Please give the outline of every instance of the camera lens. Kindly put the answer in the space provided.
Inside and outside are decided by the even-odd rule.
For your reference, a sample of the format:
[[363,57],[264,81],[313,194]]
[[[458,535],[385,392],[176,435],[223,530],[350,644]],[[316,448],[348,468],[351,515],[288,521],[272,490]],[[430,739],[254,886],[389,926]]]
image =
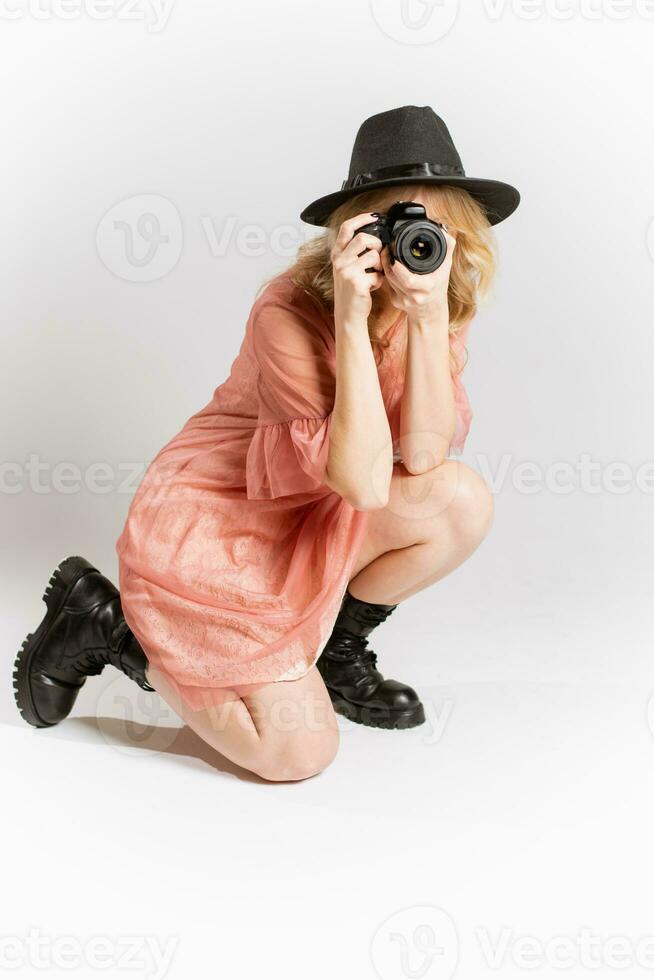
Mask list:
[[410,252],[413,257],[418,260],[426,260],[433,254],[433,248],[431,242],[422,237],[418,237],[410,243]]
[[445,259],[447,251],[447,242],[440,228],[434,222],[419,219],[406,222],[397,229],[391,246],[394,256],[411,271],[418,274],[428,274],[438,268]]

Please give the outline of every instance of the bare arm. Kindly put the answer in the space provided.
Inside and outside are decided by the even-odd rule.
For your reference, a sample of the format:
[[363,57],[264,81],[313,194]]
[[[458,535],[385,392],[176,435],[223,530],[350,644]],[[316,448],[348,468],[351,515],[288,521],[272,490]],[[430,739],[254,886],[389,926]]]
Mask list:
[[327,483],[358,510],[369,510],[387,505],[393,464],[391,431],[381,393],[375,361],[367,330],[367,323],[349,323],[336,320],[336,390],[331,426],[330,448],[327,466]]
[[400,419],[400,449],[405,468],[415,475],[440,465],[447,456],[455,429],[455,406],[450,359],[448,289],[455,240],[447,233],[448,249],[446,260],[434,273],[421,276],[412,273],[399,263],[390,264],[387,255],[383,256],[382,265],[396,296],[396,303],[408,313],[407,363]]
[[409,316],[407,366],[400,418],[400,451],[406,468],[412,473],[419,473],[439,465],[447,457],[455,427],[454,395],[451,372],[447,312],[431,319]]
[[[371,290],[378,288],[384,280],[380,271],[366,272],[366,268],[381,269],[381,242],[374,236],[361,234],[351,240],[356,228],[370,221],[371,214],[363,214],[343,223],[332,253],[335,292],[334,309],[336,340],[336,386],[330,433],[330,446],[327,467],[327,484],[360,511],[383,507],[387,504],[393,465],[392,436],[381,392],[373,350],[369,338],[367,321],[371,306]],[[366,247],[371,250],[361,255]]]

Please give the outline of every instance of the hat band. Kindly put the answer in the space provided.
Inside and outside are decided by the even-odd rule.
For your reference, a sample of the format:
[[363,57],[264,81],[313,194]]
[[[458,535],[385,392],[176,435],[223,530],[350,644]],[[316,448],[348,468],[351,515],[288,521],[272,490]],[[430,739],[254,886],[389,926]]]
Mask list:
[[351,178],[345,180],[342,185],[341,190],[351,189],[369,183],[389,179],[427,176],[466,176],[463,168],[459,166],[423,162],[412,164],[384,167],[372,172],[360,173]]

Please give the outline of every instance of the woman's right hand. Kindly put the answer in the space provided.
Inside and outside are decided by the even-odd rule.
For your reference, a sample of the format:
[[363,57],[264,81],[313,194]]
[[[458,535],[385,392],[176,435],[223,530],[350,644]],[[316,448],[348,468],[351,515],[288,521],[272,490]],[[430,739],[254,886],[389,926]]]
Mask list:
[[362,213],[342,223],[331,254],[334,284],[334,317],[341,322],[363,321],[367,323],[372,304],[371,292],[383,285],[384,277],[381,260],[382,242],[376,236],[365,233],[354,234],[358,228],[375,220],[374,213]]

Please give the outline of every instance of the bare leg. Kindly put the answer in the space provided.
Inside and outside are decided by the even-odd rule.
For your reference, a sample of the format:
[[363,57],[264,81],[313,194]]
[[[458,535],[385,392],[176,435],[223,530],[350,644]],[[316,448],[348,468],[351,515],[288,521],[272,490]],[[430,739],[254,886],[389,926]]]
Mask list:
[[373,603],[397,603],[424,589],[453,571],[474,552],[490,529],[493,513],[492,495],[483,479],[474,470],[459,462],[450,460],[421,475],[413,475],[400,463],[395,463],[388,506],[369,512],[367,530],[347,588],[354,597]]
[[184,704],[169,676],[151,666],[147,672],[147,679],[167,704],[206,742],[222,755],[239,765],[269,780],[300,780],[319,773],[331,763],[338,749],[339,731],[330,699],[318,670],[314,667],[303,677],[293,681],[284,681],[267,684],[254,693],[240,695],[235,690],[234,699],[218,706],[195,712]]
[[[368,602],[395,603],[407,598],[451,572],[474,551],[490,528],[493,510],[491,494],[481,477],[467,466],[450,460],[422,475],[411,475],[402,464],[395,464],[388,507],[370,512],[367,530],[348,585],[351,594]],[[269,780],[301,780],[322,771],[332,761],[338,748],[339,732],[329,695],[315,666],[302,679],[265,685],[253,694],[234,693],[234,700],[213,708],[195,712],[185,706],[168,676],[150,667],[147,678],[158,693],[197,734],[223,756]]]

